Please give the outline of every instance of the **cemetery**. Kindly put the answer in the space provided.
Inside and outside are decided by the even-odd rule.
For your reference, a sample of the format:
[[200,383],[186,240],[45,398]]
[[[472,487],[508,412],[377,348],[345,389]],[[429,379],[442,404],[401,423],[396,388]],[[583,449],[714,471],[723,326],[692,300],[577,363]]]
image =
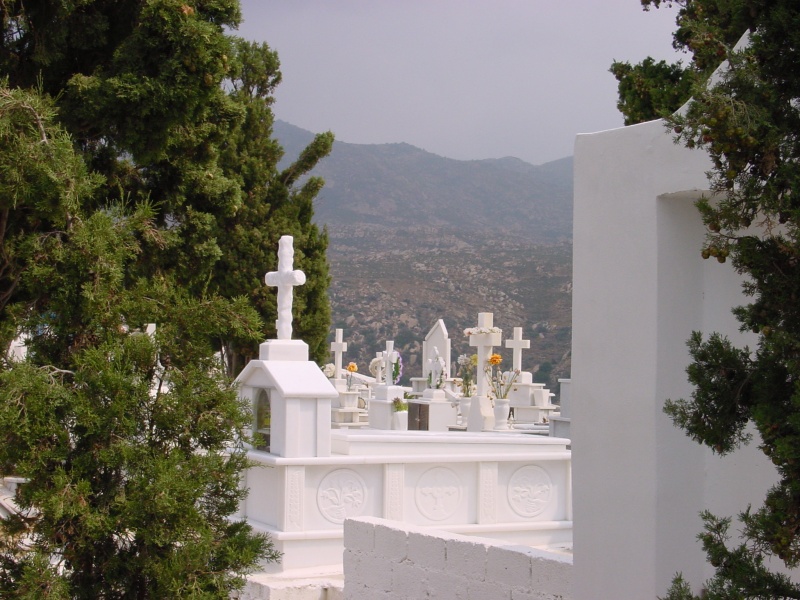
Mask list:
[[[249,497],[241,513],[253,526],[272,535],[284,553],[284,563],[269,568],[289,570],[340,560],[344,543],[344,597],[365,598],[379,592],[389,597],[410,576],[437,585],[446,575],[448,556],[471,562],[470,581],[451,580],[452,585],[487,585],[513,577],[493,562],[500,551],[522,574],[508,597],[595,599],[607,598],[654,598],[664,594],[677,571],[697,589],[713,573],[697,540],[702,509],[734,517],[747,503],[757,506],[777,475],[754,442],[722,458],[687,438],[662,411],[664,400],[692,394],[684,371],[690,359],[684,342],[692,330],[722,332],[741,344],[754,341],[741,331],[729,308],[744,303],[740,276],[728,265],[710,264],[699,255],[705,228],[692,202],[705,193],[708,156],[673,144],[660,120],[578,137],[576,144],[572,378],[561,382],[561,411],[550,406],[548,393],[520,372],[505,398],[517,418],[509,424],[504,399],[493,398],[492,351],[503,344],[515,352],[514,366],[526,343],[517,329],[505,341],[487,312],[466,332],[478,358],[474,391],[454,376],[444,322],[435,323],[424,344],[426,376],[411,382],[407,422],[392,419],[392,402],[408,392],[392,383],[395,354],[390,340],[378,357],[375,378],[344,370],[345,335],[337,330],[330,378],[306,360],[301,341],[288,338],[264,342],[259,361],[253,361],[240,376],[241,392],[256,406],[270,401],[269,452],[255,449],[250,454],[261,466],[248,472]],[[343,397],[358,396],[355,409],[343,408]],[[540,576],[543,564],[555,579]],[[566,588],[547,592],[549,582]],[[532,558],[532,549],[547,556]]]
[[[278,289],[277,339],[266,340],[237,378],[239,394],[252,408],[254,444],[247,452],[252,465],[241,484],[250,490],[236,516],[272,538],[282,557],[251,576],[239,599],[408,597],[430,589],[446,597],[594,599],[601,588],[605,598],[651,598],[663,593],[677,571],[697,587],[712,574],[696,539],[702,509],[732,516],[749,502],[756,505],[777,475],[754,444],[721,458],[688,439],[662,412],[664,400],[692,394],[683,369],[690,360],[684,342],[691,330],[718,331],[747,343],[729,309],[743,302],[740,277],[730,266],[704,263],[698,251],[705,229],[692,203],[705,191],[706,156],[674,145],[658,120],[622,129],[577,137],[575,161],[575,226],[572,378],[560,382],[560,403],[552,404],[552,392],[521,369],[522,353],[530,347],[519,326],[508,335],[494,325],[492,312],[478,313],[475,326],[462,332],[475,355],[452,357],[452,340],[443,319],[435,321],[422,343],[423,375],[399,386],[402,359],[388,339],[363,374],[347,357],[346,332],[336,328],[330,347],[332,363],[321,366],[309,360],[308,344],[291,336],[293,287],[305,284],[305,273],[293,268],[292,237],[280,238],[278,270],[266,274],[265,283]],[[0,516],[17,510],[12,495],[22,480],[7,477],[0,488]],[[498,349],[512,352],[511,369],[502,371]],[[628,227],[630,214],[637,214],[637,228]],[[11,351],[25,353],[21,342]]]
[[531,373],[520,372],[521,354],[527,346],[520,327],[504,343],[514,354],[512,370],[500,373],[494,349],[503,346],[503,332],[493,325],[492,313],[479,313],[476,326],[464,332],[477,357],[470,382],[454,375],[449,335],[442,319],[435,323],[423,344],[424,377],[412,379],[412,387],[396,386],[399,358],[390,339],[373,362],[373,377],[344,366],[347,346],[342,330],[337,330],[331,348],[335,361],[323,369],[308,359],[308,348],[302,340],[292,339],[292,288],[303,283],[306,276],[292,268],[292,238],[285,235],[280,241],[278,272],[267,273],[266,282],[278,288],[277,339],[261,343],[259,359],[250,361],[237,379],[240,395],[253,406],[254,428],[264,442],[250,450],[249,457],[256,465],[247,472],[245,484],[251,492],[239,512],[256,530],[268,533],[283,555],[280,563],[264,565],[267,572],[300,572],[342,564],[344,520],[375,517],[427,529],[500,540],[537,548],[570,548],[572,536],[571,459],[568,439],[549,436],[548,419],[558,412],[545,385],[533,383]]

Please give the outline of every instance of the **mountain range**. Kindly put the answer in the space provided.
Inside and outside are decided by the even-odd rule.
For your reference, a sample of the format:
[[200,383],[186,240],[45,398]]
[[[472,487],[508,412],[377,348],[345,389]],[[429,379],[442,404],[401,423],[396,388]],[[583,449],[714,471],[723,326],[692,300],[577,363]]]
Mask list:
[[[512,157],[465,161],[442,157],[405,143],[381,144],[355,144],[336,141],[331,154],[316,167],[314,174],[323,177],[326,183],[316,202],[315,211],[317,222],[328,225],[371,224],[399,227],[429,226],[466,231],[491,229],[499,234],[540,243],[548,243],[569,240],[572,234],[572,157],[534,166]],[[296,157],[313,138],[312,133],[278,120],[273,130],[284,148],[286,157]]]
[[[325,185],[315,202],[315,221],[328,229],[330,240],[328,254],[332,279],[330,291],[334,327],[342,328],[349,345],[346,360],[358,362],[362,372],[387,340],[394,340],[406,363],[406,377],[421,375],[419,359],[423,337],[439,318],[445,319],[453,346],[453,361],[459,353],[472,353],[461,331],[476,324],[477,312],[494,312],[496,325],[510,332],[512,327],[521,326],[532,347],[523,356],[523,367],[557,392],[556,379],[569,375],[571,332],[572,157],[534,166],[515,158],[464,161],[445,158],[404,143],[370,145],[335,142],[331,153],[311,173],[325,178]],[[312,133],[278,120],[273,131],[286,152],[281,168],[293,161],[313,138]]]

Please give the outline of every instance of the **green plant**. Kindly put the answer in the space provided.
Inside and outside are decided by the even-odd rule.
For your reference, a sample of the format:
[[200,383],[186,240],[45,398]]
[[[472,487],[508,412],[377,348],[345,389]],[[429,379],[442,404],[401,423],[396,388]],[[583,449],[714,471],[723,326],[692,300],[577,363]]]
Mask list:
[[402,399],[397,397],[392,400],[392,408],[394,412],[408,411],[408,403]]

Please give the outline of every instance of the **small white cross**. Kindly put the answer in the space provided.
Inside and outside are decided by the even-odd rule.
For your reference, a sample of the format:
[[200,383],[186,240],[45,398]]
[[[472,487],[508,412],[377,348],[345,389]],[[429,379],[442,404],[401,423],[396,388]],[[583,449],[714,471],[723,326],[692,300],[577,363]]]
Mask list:
[[304,284],[306,280],[305,274],[299,270],[293,270],[293,237],[287,235],[281,237],[279,241],[278,260],[278,272],[268,272],[265,277],[265,281],[268,286],[274,286],[278,287],[277,301],[278,317],[276,321],[277,339],[282,340],[291,340],[292,328],[292,315],[293,287]]
[[394,383],[393,378],[393,370],[394,364],[397,360],[398,353],[393,350],[393,341],[386,341],[386,349],[383,354],[384,364],[384,376],[386,385],[391,385]]
[[343,341],[343,329],[335,329],[335,341],[330,343],[330,348],[334,355],[335,379],[340,379],[342,374],[342,355],[347,349],[347,343]]
[[521,372],[522,350],[530,348],[530,340],[522,340],[522,327],[514,327],[513,338],[505,341],[505,347],[513,349],[512,369]]
[[[492,353],[493,346],[485,344],[489,336],[479,335],[479,341],[474,344],[470,340],[470,345],[477,348],[478,365],[477,366],[476,391],[477,396],[486,396],[489,385],[489,379],[486,373],[486,368],[488,360]],[[493,328],[493,313],[479,313],[478,318],[478,328]]]

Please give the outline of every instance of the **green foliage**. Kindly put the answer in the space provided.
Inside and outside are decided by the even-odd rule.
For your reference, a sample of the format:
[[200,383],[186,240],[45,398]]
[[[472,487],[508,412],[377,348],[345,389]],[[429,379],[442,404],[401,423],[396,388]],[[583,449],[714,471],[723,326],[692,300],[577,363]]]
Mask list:
[[749,420],[749,407],[746,403],[751,393],[749,350],[735,348],[729,341],[718,334],[712,334],[709,340],[703,343],[701,332],[694,332],[688,344],[692,361],[687,370],[689,381],[696,387],[691,400],[666,401],[665,412],[670,415],[674,423],[686,431],[688,435],[697,441],[708,445],[719,454],[729,453],[742,443],[749,441],[749,436],[743,431]]
[[[277,56],[265,45],[250,44],[225,33],[239,22],[237,0],[0,1],[0,206],[0,342],[5,347],[19,332],[27,336],[28,358],[20,363],[0,356],[0,474],[27,478],[18,491],[19,516],[0,522],[0,596],[14,598],[228,598],[259,561],[278,558],[269,541],[232,517],[245,493],[239,485],[247,465],[241,430],[251,422],[250,408],[239,401],[227,368],[214,352],[232,340],[242,348],[254,348],[274,320],[274,291],[266,290],[260,277],[274,265],[278,236],[294,233],[299,267],[306,269],[311,283],[294,306],[304,313],[295,330],[324,340],[328,325],[326,238],[311,222],[314,198],[323,182],[304,176],[332,148],[332,134],[322,134],[287,172],[276,169],[282,150],[271,137],[271,95],[280,78]],[[146,323],[158,323],[154,337],[145,333]]]
[[[776,467],[780,479],[768,492],[762,507],[739,515],[744,527],[740,546],[726,547],[728,520],[706,516],[702,542],[717,575],[707,584],[707,598],[799,598],[800,590],[766,567],[768,559],[780,560],[791,569],[800,563],[800,363],[800,202],[800,147],[796,134],[800,125],[800,7],[793,1],[719,0],[684,0],[680,4],[676,46],[690,50],[693,54],[692,70],[703,75],[725,58],[729,66],[710,80],[697,77],[687,112],[667,119],[679,143],[707,151],[714,167],[708,174],[714,195],[697,203],[708,232],[701,256],[730,263],[745,278],[744,291],[752,300],[734,311],[743,331],[751,331],[759,336],[756,350],[738,349],[715,333],[705,340],[696,332],[689,343],[693,361],[687,372],[696,389],[691,400],[668,402],[665,409],[689,436],[723,454],[744,441],[744,426],[752,421],[761,438],[760,448]],[[671,598],[693,598],[685,583],[676,579]],[[735,51],[732,45],[747,28],[750,34],[749,44]],[[659,6],[659,1],[644,1],[645,5]]]
[[[51,102],[37,95],[8,87],[0,81],[0,146],[3,150],[0,154],[0,322],[8,322],[6,307],[15,295],[20,293],[20,280],[25,266],[35,251],[35,245],[55,232],[63,230],[74,216],[81,202],[92,195],[100,179],[88,175],[84,162],[75,154],[68,134],[54,123],[55,110]],[[0,339],[7,344],[15,333],[12,327]]]
[[[310,359],[323,363],[329,354],[326,342],[330,323],[330,305],[327,292],[330,279],[326,254],[329,238],[312,223],[313,201],[324,183],[319,177],[310,177],[297,188],[294,184],[332,150],[334,136],[330,132],[317,135],[313,141],[288,168],[278,172],[277,165],[282,156],[282,149],[272,137],[273,117],[270,108],[272,91],[280,80],[277,55],[265,45],[234,38],[232,65],[226,85],[245,113],[245,119],[232,130],[220,156],[224,172],[240,178],[244,201],[236,212],[218,219],[216,235],[222,256],[215,264],[209,288],[227,296],[243,294],[250,298],[264,321],[263,337],[275,337],[276,293],[264,286],[264,273],[277,268],[276,248],[281,235],[294,235],[295,266],[307,274],[307,283],[295,289],[294,316],[294,335],[309,344]],[[246,360],[257,355],[257,345],[251,341],[231,339],[223,341],[229,374],[235,375],[244,365]]]
[[649,57],[634,66],[627,62],[614,61],[610,69],[618,82],[618,99],[617,107],[624,116],[624,124],[629,125],[663,117],[676,111],[688,98],[691,85],[691,77],[680,63],[671,65],[663,61],[656,62]]
[[[704,510],[701,515],[704,522],[704,532],[698,535],[710,563],[716,570],[714,577],[707,582],[700,598],[707,600],[743,600],[800,598],[800,586],[794,583],[785,575],[771,572],[764,564],[764,554],[745,544],[741,544],[732,549],[728,547],[730,539],[728,532],[731,522],[730,518],[721,519]],[[693,595],[689,584],[678,574],[675,578],[664,600],[696,600],[698,596]],[[749,527],[756,526],[748,510],[739,517]]]
[[617,107],[623,115],[625,126],[668,116],[678,110],[692,95],[693,87],[704,82],[726,57],[728,51],[753,23],[751,6],[759,3],[740,0],[640,0],[644,9],[657,8],[663,4],[679,6],[673,45],[675,49],[690,52],[692,56],[691,64],[684,66],[681,61],[671,65],[664,61],[656,61],[649,56],[635,66],[627,62],[613,61],[610,71],[618,81],[618,100]]
[[[227,598],[261,557],[276,558],[266,537],[254,535],[246,524],[230,520],[244,494],[238,483],[247,462],[240,434],[251,418],[216,359],[209,340],[220,335],[257,336],[258,317],[244,302],[192,297],[168,279],[128,281],[126,275],[141,249],[137,240],[153,226],[148,206],[132,213],[110,205],[106,210],[77,215],[64,231],[36,239],[33,263],[23,272],[21,285],[33,300],[16,304],[18,323],[29,336],[29,360],[6,363],[0,374],[0,437],[0,472],[27,478],[16,499],[24,512],[0,523],[0,591],[4,597],[78,598],[165,597]],[[147,319],[163,323],[153,338],[141,331]]]

